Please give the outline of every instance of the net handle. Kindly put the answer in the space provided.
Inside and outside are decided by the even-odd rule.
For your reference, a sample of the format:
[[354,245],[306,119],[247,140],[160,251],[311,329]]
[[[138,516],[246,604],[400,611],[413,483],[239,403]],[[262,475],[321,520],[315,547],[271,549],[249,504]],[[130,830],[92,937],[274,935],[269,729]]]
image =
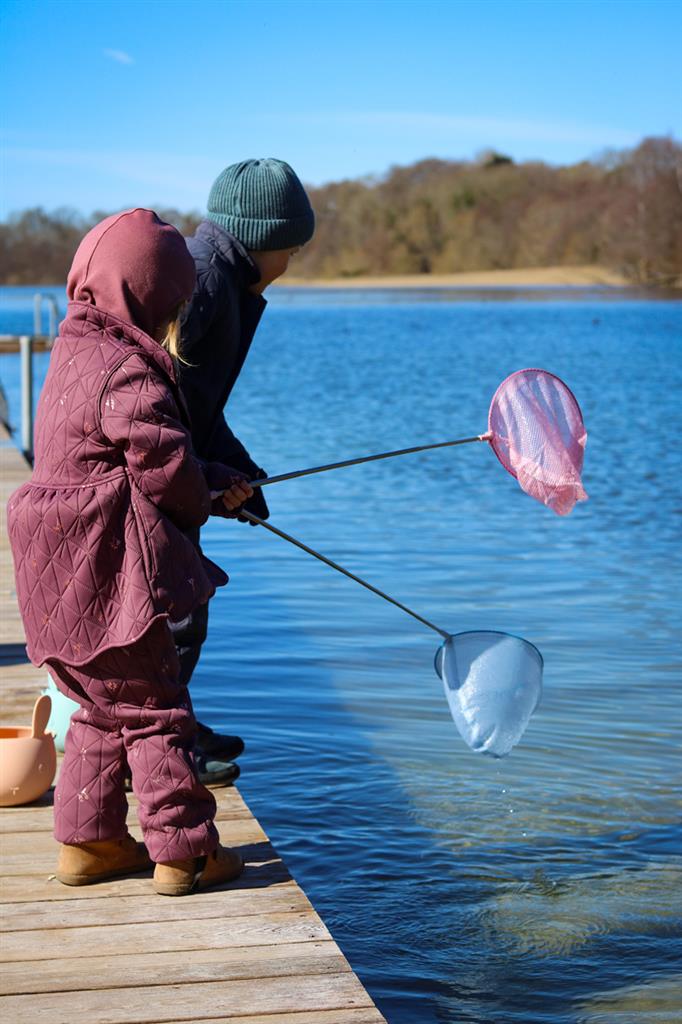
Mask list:
[[318,466],[269,477],[249,481],[250,486],[255,488],[332,470],[409,454],[446,447],[456,446],[474,442],[487,441],[491,440],[493,434],[488,433],[471,437],[395,450]]
[[451,634],[443,630],[408,607],[372,585],[363,579],[347,570],[324,555],[276,527],[243,509],[238,514],[254,524],[261,526],[322,562],[333,569],[339,572],[403,611],[442,636],[446,641]]

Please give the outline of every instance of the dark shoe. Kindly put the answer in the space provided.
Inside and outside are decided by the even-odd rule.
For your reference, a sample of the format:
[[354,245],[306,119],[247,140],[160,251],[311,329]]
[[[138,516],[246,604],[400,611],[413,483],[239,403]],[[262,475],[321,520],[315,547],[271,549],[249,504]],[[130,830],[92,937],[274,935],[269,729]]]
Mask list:
[[219,845],[216,850],[206,856],[191,858],[156,864],[153,881],[155,890],[158,894],[170,896],[183,896],[234,880],[242,873],[244,866],[241,856],[233,850]]
[[232,762],[244,752],[244,742],[240,737],[221,734],[215,732],[209,727],[197,722],[197,733],[196,746],[199,751],[208,758],[226,762]]
[[202,752],[195,750],[195,763],[199,780],[206,787],[221,786],[227,786],[233,784],[240,775],[240,767],[234,763],[214,760],[207,760]]
[[135,874],[147,870],[152,864],[144,844],[136,842],[132,836],[128,835],[120,840],[107,840],[78,844],[61,844],[56,877],[63,884],[73,886],[87,885],[113,878]]

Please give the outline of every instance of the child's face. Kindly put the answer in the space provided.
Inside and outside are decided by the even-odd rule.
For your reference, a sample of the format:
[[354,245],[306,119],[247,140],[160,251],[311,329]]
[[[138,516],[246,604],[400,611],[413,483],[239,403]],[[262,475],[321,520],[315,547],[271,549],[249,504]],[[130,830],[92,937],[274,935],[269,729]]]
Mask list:
[[260,281],[251,288],[252,292],[260,293],[270,284],[285,273],[288,267],[291,257],[300,251],[300,247],[283,249],[259,251],[250,251],[250,255],[258,267],[261,275]]

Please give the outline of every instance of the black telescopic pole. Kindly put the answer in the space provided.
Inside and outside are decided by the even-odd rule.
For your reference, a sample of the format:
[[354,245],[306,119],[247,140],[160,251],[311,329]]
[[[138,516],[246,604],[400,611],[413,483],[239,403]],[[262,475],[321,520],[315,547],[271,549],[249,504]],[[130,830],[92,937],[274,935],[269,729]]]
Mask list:
[[325,556],[260,518],[240,508],[239,514],[251,522],[263,527],[351,579],[380,597],[397,607],[442,636],[447,640],[451,634],[437,626],[400,602],[385,593],[349,571]]

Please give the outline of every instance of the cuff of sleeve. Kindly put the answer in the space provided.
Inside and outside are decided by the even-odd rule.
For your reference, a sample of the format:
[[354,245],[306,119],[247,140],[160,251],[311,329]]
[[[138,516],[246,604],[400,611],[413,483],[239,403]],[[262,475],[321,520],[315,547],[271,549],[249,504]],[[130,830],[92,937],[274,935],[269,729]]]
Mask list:
[[247,455],[242,455],[236,454],[229,456],[230,460],[229,464],[235,468],[239,472],[244,474],[249,480],[261,478],[267,474]]
[[211,492],[217,492],[221,493],[233,483],[248,478],[240,469],[217,462],[210,462],[205,464],[204,469],[205,478]]

